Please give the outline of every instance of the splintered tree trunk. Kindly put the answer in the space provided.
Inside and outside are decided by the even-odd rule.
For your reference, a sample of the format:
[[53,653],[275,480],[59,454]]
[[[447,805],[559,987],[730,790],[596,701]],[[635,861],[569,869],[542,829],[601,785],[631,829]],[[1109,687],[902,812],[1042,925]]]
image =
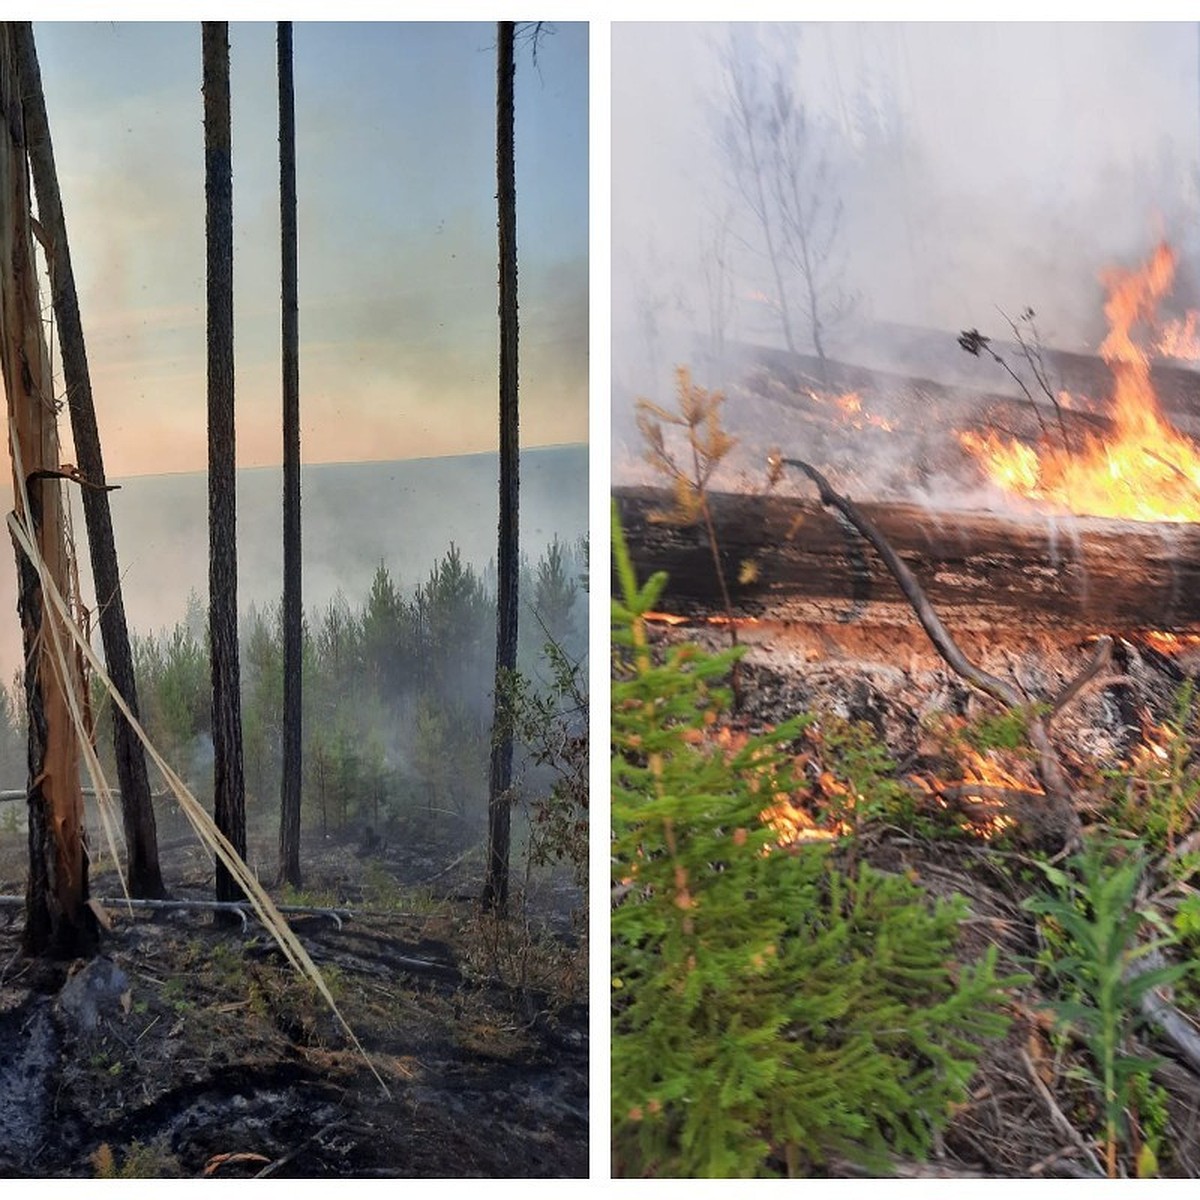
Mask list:
[[[71,957],[91,955],[98,941],[96,920],[86,905],[88,884],[83,801],[79,778],[79,743],[69,706],[69,692],[81,693],[75,657],[64,626],[44,595],[37,567],[17,548],[18,601],[25,655],[25,686],[28,716],[28,819],[30,860],[23,948],[29,953]],[[0,25],[0,109],[5,115],[5,135],[0,151],[0,362],[7,396],[14,467],[14,503],[19,519],[26,516],[49,577],[63,595],[68,595],[69,570],[59,481],[51,476],[59,467],[51,366],[42,328],[33,254],[25,143],[13,25]],[[27,485],[31,513],[24,514],[23,483]],[[17,476],[16,459],[19,452],[25,480]]]
[[283,638],[284,667],[280,853],[280,877],[296,887],[301,886],[300,835],[302,760],[302,685],[301,506],[298,330],[298,265],[292,22],[278,23],[279,135],[280,159],[283,440]]
[[[106,666],[111,679],[134,713],[138,714],[136,685],[103,464],[83,331],[34,37],[30,22],[14,23],[14,40],[19,63],[27,143],[46,248],[52,297],[58,331],[68,409],[80,472],[89,485],[81,490]],[[155,821],[143,747],[123,714],[112,705],[114,751],[122,801],[124,831],[128,855],[128,887],[133,897],[162,898],[166,894],[159,865]]]
[[500,487],[497,638],[492,741],[489,776],[489,827],[487,872],[483,896],[484,907],[503,911],[507,906],[509,864],[513,735],[509,706],[509,676],[516,666],[519,568],[518,513],[519,481],[517,263],[514,134],[514,22],[499,22],[498,27],[497,85],[497,156],[499,252],[500,371],[499,396],[500,450]]
[[[214,761],[214,817],[217,826],[244,859],[246,848],[237,615],[237,587],[233,325],[233,233],[228,23],[204,21],[202,28],[205,164],[207,279],[207,375],[209,454],[209,595]],[[229,871],[218,861],[216,869],[216,899],[233,901],[241,894]]]

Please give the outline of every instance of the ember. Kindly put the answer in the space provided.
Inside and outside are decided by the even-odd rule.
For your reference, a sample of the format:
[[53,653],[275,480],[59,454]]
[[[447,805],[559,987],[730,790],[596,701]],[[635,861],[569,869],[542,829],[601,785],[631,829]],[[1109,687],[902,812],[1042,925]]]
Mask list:
[[839,410],[846,424],[855,429],[861,429],[872,425],[885,431],[892,431],[894,427],[887,419],[864,410],[861,395],[856,391],[851,391],[832,396],[810,391],[809,394],[815,402],[831,404]]

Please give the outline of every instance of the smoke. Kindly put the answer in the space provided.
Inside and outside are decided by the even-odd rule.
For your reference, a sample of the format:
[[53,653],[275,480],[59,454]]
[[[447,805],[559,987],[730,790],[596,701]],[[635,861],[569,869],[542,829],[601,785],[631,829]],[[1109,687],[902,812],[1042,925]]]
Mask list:
[[[1104,330],[1101,272],[1112,264],[1134,265],[1165,235],[1181,254],[1174,313],[1196,300],[1200,283],[1198,37],[1193,24],[831,24],[767,26],[617,24],[613,30],[613,213],[614,445],[619,460],[629,437],[631,398],[640,393],[666,400],[674,363],[691,362],[706,385],[731,382],[713,351],[714,231],[729,221],[727,285],[733,297],[725,337],[783,345],[773,306],[771,273],[741,177],[735,179],[717,133],[729,109],[729,76],[721,60],[732,43],[760,82],[780,65],[804,108],[812,141],[825,161],[828,194],[840,204],[838,287],[858,299],[850,316],[827,330],[828,354],[865,365],[919,367],[906,357],[904,327],[1008,334],[1005,316],[1033,307],[1045,343],[1066,350],[1094,350]],[[948,337],[946,355],[927,365],[941,378],[985,380]],[[812,352],[803,319],[797,321],[797,350]]]

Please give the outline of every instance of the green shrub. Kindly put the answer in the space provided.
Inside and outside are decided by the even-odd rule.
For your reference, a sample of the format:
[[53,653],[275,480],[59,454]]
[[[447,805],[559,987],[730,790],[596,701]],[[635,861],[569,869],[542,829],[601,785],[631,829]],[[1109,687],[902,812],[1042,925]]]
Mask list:
[[1028,898],[1022,906],[1043,918],[1043,929],[1062,931],[1066,953],[1053,955],[1048,966],[1059,987],[1061,997],[1052,1003],[1060,1023],[1074,1029],[1088,1046],[1096,1071],[1094,1083],[1102,1098],[1105,1121],[1106,1161],[1109,1177],[1116,1177],[1119,1144],[1131,1144],[1126,1117],[1134,1091],[1147,1092],[1155,1061],[1134,1054],[1135,1033],[1144,1022],[1139,1001],[1149,990],[1178,982],[1193,969],[1191,963],[1169,964],[1146,970],[1144,959],[1177,944],[1178,938],[1168,929],[1156,940],[1141,940],[1140,933],[1147,925],[1163,929],[1163,922],[1150,909],[1139,904],[1139,890],[1148,866],[1142,844],[1123,845],[1095,835],[1087,840],[1083,851],[1071,857],[1065,871],[1044,863],[1038,865],[1054,889]]
[[863,865],[846,875],[828,847],[770,850],[772,835],[758,816],[778,796],[800,789],[780,748],[798,735],[808,719],[800,717],[729,756],[702,736],[728,699],[718,685],[738,651],[709,655],[692,646],[675,647],[656,665],[648,648],[642,614],[654,606],[666,579],[658,574],[639,590],[616,522],[613,545],[623,596],[613,604],[616,654],[612,695],[614,874],[625,895],[613,913],[612,1113],[617,1170],[626,1175],[738,1177],[776,1173],[814,1174],[836,1153],[881,1170],[888,1151],[921,1156],[964,1094],[983,1040],[1005,1030],[993,950],[974,966],[952,961],[962,901],[929,902],[914,884]]

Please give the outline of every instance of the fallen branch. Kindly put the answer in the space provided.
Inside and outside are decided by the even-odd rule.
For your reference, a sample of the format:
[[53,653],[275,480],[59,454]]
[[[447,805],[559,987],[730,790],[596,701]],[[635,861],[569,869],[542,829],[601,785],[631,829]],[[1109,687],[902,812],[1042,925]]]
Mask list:
[[[129,899],[123,898],[95,898],[92,902],[106,908],[125,908],[148,909],[159,911],[192,910],[233,912],[240,916],[244,932],[248,924],[249,914],[253,911],[248,903],[199,900],[169,900]],[[277,904],[275,910],[284,913],[323,916],[333,920],[341,929],[343,919],[353,919],[356,910],[346,908]],[[24,896],[0,895],[0,906],[24,906],[26,901]]]
[[1106,1178],[1106,1174],[1094,1152],[1087,1144],[1082,1135],[1069,1120],[1058,1105],[1049,1089],[1038,1075],[1036,1068],[1026,1051],[1022,1048],[1018,1051],[1022,1062],[1053,1124],[1060,1134],[1068,1139],[1076,1149],[1080,1151],[1093,1169],[1095,1176],[1099,1178]]
[[[1152,989],[1142,994],[1139,1004],[1142,1014],[1150,1024],[1175,1051],[1193,1072],[1200,1074],[1200,1032],[1176,1007]],[[1152,950],[1137,960],[1135,974],[1141,974],[1167,965],[1160,951]]]
[[1028,804],[1046,800],[1044,792],[979,782],[963,781],[955,784],[937,785],[934,789],[935,793],[944,799],[959,802],[973,798]]
[[1051,702],[1049,712],[1046,717],[1047,724],[1089,685],[1094,681],[1103,668],[1110,664],[1113,641],[1111,636],[1105,635],[1098,639],[1097,645],[1092,657],[1086,665],[1056,696]]

